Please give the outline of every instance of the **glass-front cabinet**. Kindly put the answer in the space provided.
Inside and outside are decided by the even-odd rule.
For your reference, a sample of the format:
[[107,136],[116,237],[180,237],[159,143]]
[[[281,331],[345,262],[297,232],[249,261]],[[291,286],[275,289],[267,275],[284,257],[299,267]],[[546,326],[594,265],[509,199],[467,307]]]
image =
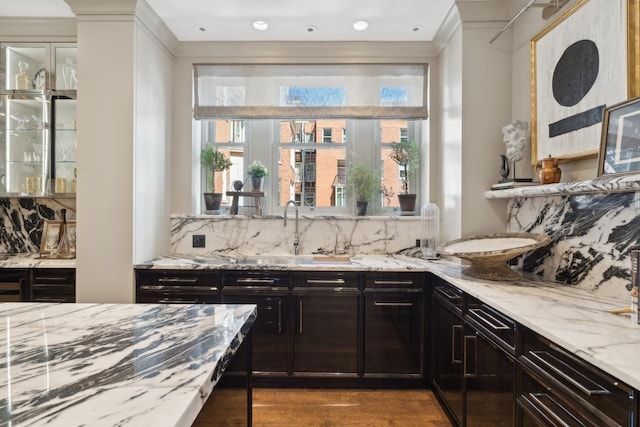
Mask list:
[[77,174],[76,159],[76,109],[75,90],[77,86],[76,45],[68,43],[1,43],[0,51],[0,196],[36,197],[41,196],[73,196]]

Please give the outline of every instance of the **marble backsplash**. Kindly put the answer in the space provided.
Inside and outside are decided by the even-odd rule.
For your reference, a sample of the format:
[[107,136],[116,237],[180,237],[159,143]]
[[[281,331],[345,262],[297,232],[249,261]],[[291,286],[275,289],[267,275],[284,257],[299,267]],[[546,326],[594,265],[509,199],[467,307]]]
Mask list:
[[553,238],[550,245],[530,253],[518,261],[518,265],[525,270],[542,276],[544,280],[555,281],[597,291],[600,295],[628,298],[631,287],[630,262],[629,254],[632,248],[640,247],[640,192],[624,192],[512,198],[508,200],[508,232],[524,231],[545,234]]
[[[186,216],[176,215],[171,217],[171,248],[173,254],[200,254],[204,256],[208,254],[247,255],[281,255],[294,253],[295,220],[293,216],[289,217],[285,228],[282,216]],[[376,254],[405,254],[420,253],[415,247],[421,225],[421,217],[372,217],[301,216],[299,220],[299,254],[322,254],[326,255],[339,254],[349,255]],[[205,248],[193,248],[193,235],[205,235]]]
[[45,220],[59,220],[61,208],[67,208],[67,220],[75,220],[76,210],[76,199],[28,198],[13,198],[0,198],[0,219],[1,223],[0,230],[0,253],[38,253],[39,251],[43,227]]

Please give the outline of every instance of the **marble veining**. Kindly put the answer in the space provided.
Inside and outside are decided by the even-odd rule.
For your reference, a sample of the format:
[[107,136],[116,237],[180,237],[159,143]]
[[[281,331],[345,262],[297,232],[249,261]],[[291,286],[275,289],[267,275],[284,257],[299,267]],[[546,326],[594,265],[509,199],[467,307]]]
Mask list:
[[75,220],[76,199],[27,198],[0,198],[0,253],[38,253],[39,251],[42,233],[45,220],[59,220],[61,208],[67,208],[67,220]]
[[544,234],[552,238],[552,244],[529,253],[519,261],[519,266],[525,270],[541,275],[546,280],[560,282],[596,291],[600,294],[621,297],[628,296],[631,287],[630,262],[629,256],[631,249],[640,246],[640,218],[637,214],[638,210],[636,193],[601,193],[599,194],[510,199],[507,204],[509,221],[508,225],[509,231],[517,232],[522,231]]
[[62,426],[190,426],[255,319],[256,309],[254,305],[197,305],[1,303],[0,309],[4,325],[0,329],[0,426]]
[[76,264],[76,259],[48,258],[41,258],[38,254],[24,253],[15,253],[13,254],[0,254],[0,268],[16,268],[20,269],[39,268],[75,268]]
[[[294,228],[292,224],[284,227],[282,216],[212,216],[208,215],[192,216],[176,215],[171,217],[171,254],[190,253],[201,256],[219,254],[233,255],[292,254]],[[421,223],[419,217],[346,217],[324,216],[301,216],[299,220],[299,253],[310,254],[344,254],[349,255],[372,254],[395,254],[415,248],[415,242],[419,235]],[[192,238],[193,234],[201,234],[206,236],[206,248],[192,248]]]

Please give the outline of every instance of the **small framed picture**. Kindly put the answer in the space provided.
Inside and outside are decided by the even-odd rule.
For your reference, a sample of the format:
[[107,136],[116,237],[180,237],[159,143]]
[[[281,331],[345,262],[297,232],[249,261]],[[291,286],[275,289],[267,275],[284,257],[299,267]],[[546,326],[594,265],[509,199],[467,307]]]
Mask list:
[[640,96],[609,107],[604,110],[602,132],[598,166],[598,176],[640,173]]
[[[58,257],[57,250],[59,239],[60,228],[62,223],[60,220],[45,220],[40,247],[40,256],[47,257],[56,258]],[[75,257],[75,253],[76,221],[67,221],[67,226],[66,228],[68,235],[70,247],[70,257]]]

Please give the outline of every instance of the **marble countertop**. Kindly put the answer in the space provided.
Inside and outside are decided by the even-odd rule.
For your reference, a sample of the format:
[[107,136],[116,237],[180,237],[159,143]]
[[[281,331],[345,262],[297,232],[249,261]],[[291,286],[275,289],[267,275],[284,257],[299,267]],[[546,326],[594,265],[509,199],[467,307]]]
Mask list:
[[[136,264],[134,268],[143,269],[172,269],[195,270],[223,269],[242,270],[281,270],[304,271],[405,271],[409,270],[426,271],[428,265],[423,259],[401,255],[363,255],[353,256],[339,255],[333,256],[315,255],[300,255],[296,256],[288,254],[279,255],[256,256],[248,255],[222,255],[216,256],[176,255],[161,257],[147,262]],[[245,263],[246,258],[250,261]]]
[[640,327],[630,315],[611,315],[607,310],[630,306],[630,301],[608,298],[594,292],[571,286],[537,280],[537,276],[526,276],[516,281],[491,281],[471,278],[463,275],[464,263],[456,258],[443,259],[432,261],[400,255],[386,256],[351,256],[351,264],[329,263],[282,265],[266,265],[234,264],[231,257],[202,257],[174,256],[164,257],[136,266],[140,268],[213,269],[258,269],[360,271],[422,271],[434,273],[471,295],[487,303],[520,323],[639,390],[640,386],[640,366],[635,359],[640,352]]
[[256,316],[256,305],[193,305],[0,303],[0,312],[4,324],[0,331],[0,426],[49,426],[53,427],[96,426],[190,426],[220,377],[225,363],[236,351]]
[[613,315],[607,310],[631,306],[630,299],[625,301],[603,297],[595,292],[581,289],[572,286],[540,281],[530,278],[506,282],[475,279],[463,275],[462,271],[466,266],[454,262],[438,261],[429,265],[429,270],[470,295],[483,301],[521,324],[551,340],[562,347],[640,391],[640,365],[637,360],[637,356],[640,352],[640,328],[635,317],[628,315]]
[[18,253],[16,254],[0,254],[0,268],[75,268],[76,264],[75,258],[71,259],[53,258],[42,258],[39,254],[25,253]]

